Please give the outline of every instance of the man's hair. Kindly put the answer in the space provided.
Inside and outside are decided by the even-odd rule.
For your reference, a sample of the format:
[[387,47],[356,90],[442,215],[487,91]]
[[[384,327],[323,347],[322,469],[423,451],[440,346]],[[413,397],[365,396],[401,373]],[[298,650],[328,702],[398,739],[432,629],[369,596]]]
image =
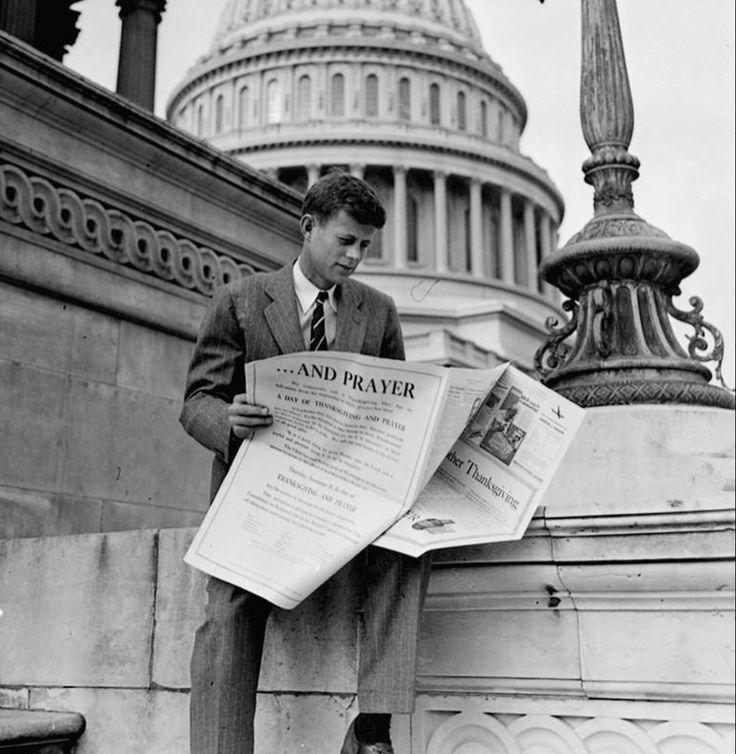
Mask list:
[[344,208],[359,224],[382,228],[386,220],[386,212],[377,194],[372,187],[363,180],[342,170],[333,170],[321,178],[310,187],[304,198],[302,206],[302,214],[312,214],[321,225]]

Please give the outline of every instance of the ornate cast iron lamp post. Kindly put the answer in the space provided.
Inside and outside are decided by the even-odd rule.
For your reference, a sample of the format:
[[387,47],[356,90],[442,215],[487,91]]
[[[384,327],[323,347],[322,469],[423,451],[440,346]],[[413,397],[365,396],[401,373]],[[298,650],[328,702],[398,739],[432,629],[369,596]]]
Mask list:
[[[700,259],[694,249],[670,239],[665,233],[647,223],[633,211],[632,183],[638,176],[639,160],[628,152],[633,130],[633,108],[615,0],[582,0],[581,122],[584,137],[592,155],[583,164],[585,181],[594,187],[594,217],[566,245],[549,255],[541,264],[540,275],[569,298],[562,307],[571,314],[570,320],[558,329],[556,320],[548,320],[549,338],[535,356],[536,370],[544,383],[582,406],[643,403],[684,403],[734,408],[734,394],[729,390],[709,384],[712,374],[703,362],[715,361],[718,379],[724,350],[720,332],[702,319],[700,298],[690,298],[691,312],[680,311],[671,300],[680,293],[679,283],[696,269]],[[670,316],[694,326],[687,354],[679,344],[670,324]],[[705,338],[706,330],[713,339],[711,351]],[[575,333],[573,345],[568,342]]]

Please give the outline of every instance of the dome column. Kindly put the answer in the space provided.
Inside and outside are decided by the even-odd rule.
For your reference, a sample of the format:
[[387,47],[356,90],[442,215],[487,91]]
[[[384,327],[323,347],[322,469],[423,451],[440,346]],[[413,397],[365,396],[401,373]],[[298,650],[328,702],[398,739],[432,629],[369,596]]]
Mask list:
[[394,266],[401,269],[405,268],[407,263],[407,225],[406,220],[408,216],[407,209],[407,188],[406,183],[407,169],[403,166],[393,166],[394,182]]
[[500,194],[500,235],[501,253],[500,257],[501,265],[501,278],[503,282],[510,284],[514,284],[514,248],[512,214],[512,201],[511,192],[507,189],[501,187]]
[[437,272],[446,272],[448,268],[447,223],[447,199],[446,186],[447,174],[441,171],[437,171],[433,173],[434,179],[434,201],[435,223],[435,267]]
[[[552,250],[552,224],[550,215],[546,211],[542,210],[539,217],[540,229],[541,257],[542,261],[547,258]],[[554,300],[554,289],[544,279],[541,286],[543,295],[550,300]]]
[[477,278],[482,278],[484,274],[483,263],[483,244],[482,221],[482,184],[480,180],[476,178],[470,178],[470,225],[471,271],[473,276]]
[[536,280],[538,263],[537,259],[536,240],[535,212],[533,202],[529,199],[525,197],[523,207],[523,217],[524,239],[526,265],[526,284],[529,289],[536,292],[538,289]]
[[308,188],[316,183],[320,176],[320,165],[311,164],[306,166],[307,174],[307,180]]
[[116,0],[122,24],[116,92],[152,112],[154,106],[157,36],[157,28],[167,0]]

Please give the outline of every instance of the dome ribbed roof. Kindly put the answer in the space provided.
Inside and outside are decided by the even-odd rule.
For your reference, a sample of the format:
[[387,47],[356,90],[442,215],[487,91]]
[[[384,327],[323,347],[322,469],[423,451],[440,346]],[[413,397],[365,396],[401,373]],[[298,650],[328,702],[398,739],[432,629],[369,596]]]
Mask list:
[[228,0],[221,14],[212,45],[213,50],[262,33],[277,24],[281,28],[289,26],[294,28],[315,22],[325,24],[371,24],[383,28],[416,29],[451,38],[457,44],[471,49],[484,56],[483,46],[478,29],[472,15],[462,0]]

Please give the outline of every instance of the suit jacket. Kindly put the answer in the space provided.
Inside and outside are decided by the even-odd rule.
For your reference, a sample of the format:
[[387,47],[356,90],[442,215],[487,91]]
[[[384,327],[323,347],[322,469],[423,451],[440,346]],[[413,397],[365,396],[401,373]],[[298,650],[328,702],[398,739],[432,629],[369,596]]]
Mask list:
[[[211,483],[211,497],[215,495],[240,442],[232,435],[227,418],[227,409],[236,394],[245,392],[244,363],[305,350],[299,319],[291,263],[274,272],[254,274],[222,287],[216,292],[203,320],[189,369],[180,421],[187,432],[203,445],[214,452]],[[395,359],[404,359],[404,346],[397,312],[391,297],[357,281],[349,280],[336,290],[337,312],[336,337],[333,349]]]

